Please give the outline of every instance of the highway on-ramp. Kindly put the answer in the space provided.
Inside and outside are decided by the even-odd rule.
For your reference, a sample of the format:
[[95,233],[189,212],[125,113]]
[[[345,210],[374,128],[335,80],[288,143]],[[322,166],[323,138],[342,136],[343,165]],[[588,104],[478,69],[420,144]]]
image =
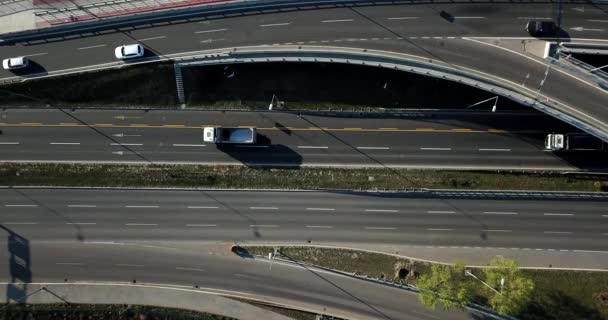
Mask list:
[[[271,112],[217,112],[156,110],[148,111],[102,110],[8,109],[0,112],[0,161],[139,163],[243,164],[253,166],[291,166],[387,167],[475,169],[551,170],[581,170],[604,171],[608,162],[608,154],[591,152],[552,153],[543,150],[545,134],[553,132],[571,133],[574,129],[546,115],[534,113],[449,112],[413,111],[397,114],[372,114],[373,118],[361,118],[356,114],[319,113],[298,115],[293,113]],[[258,143],[252,146],[220,147],[202,141],[202,127],[207,125],[236,126],[252,126],[258,129]]]
[[[439,4],[383,5],[353,8],[335,8],[268,13],[209,20],[203,18],[176,24],[150,26],[139,29],[125,28],[116,33],[90,34],[72,39],[58,39],[0,47],[0,56],[29,55],[39,65],[43,73],[115,62],[112,51],[115,46],[139,41],[146,46],[149,56],[169,56],[173,54],[213,49],[248,46],[301,45],[324,47],[371,49],[411,55],[445,63],[461,71],[475,72],[503,83],[509,83],[521,90],[604,132],[608,132],[608,96],[604,90],[577,75],[570,74],[526,52],[523,43],[534,40],[527,35],[523,27],[528,19],[554,19],[558,12],[554,4],[511,3],[477,3],[473,4]],[[606,41],[606,33],[602,20],[606,21],[606,5],[590,4],[563,4],[562,27],[567,35],[559,41]],[[0,77],[12,77],[11,73],[2,70]],[[449,13],[450,20],[441,15],[442,11]]]
[[[474,317],[463,311],[426,310],[418,301],[417,295],[408,291],[326,272],[318,269],[285,264],[276,261],[270,266],[267,259],[241,258],[228,252],[229,244],[178,247],[84,242],[61,242],[47,243],[24,240],[8,245],[6,239],[11,236],[13,241],[20,236],[6,225],[0,232],[0,244],[4,248],[0,252],[0,274],[3,279],[39,283],[115,283],[128,283],[162,285],[184,289],[197,290],[267,303],[283,304],[319,313],[334,315],[349,319],[405,319],[409,320],[462,319],[479,319],[480,315]],[[8,296],[16,297],[19,293],[9,291]]]

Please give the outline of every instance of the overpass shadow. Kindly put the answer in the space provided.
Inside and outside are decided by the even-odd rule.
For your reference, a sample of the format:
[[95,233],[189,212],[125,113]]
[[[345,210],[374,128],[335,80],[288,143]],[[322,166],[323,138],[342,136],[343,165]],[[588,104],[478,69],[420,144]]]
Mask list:
[[0,228],[7,233],[7,247],[9,258],[9,277],[6,292],[6,297],[7,303],[25,303],[28,296],[27,291],[28,284],[32,282],[31,255],[29,240],[3,225],[0,224]]

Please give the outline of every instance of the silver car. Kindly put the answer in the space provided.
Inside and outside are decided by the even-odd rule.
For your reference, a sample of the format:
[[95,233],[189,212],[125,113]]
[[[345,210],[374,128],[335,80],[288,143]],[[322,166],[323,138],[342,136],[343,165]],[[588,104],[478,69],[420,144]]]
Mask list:
[[140,44],[133,44],[129,45],[125,45],[115,48],[115,55],[117,59],[128,59],[142,57],[144,54],[144,47]]
[[22,68],[26,68],[29,64],[29,60],[25,57],[16,57],[12,58],[8,58],[3,60],[2,63],[3,69],[8,70],[18,69]]

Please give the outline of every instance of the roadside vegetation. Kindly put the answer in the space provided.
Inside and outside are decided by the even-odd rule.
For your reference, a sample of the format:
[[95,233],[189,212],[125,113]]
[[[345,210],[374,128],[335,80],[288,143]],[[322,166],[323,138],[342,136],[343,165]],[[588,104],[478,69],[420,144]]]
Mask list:
[[591,191],[608,191],[608,179],[600,176],[548,174],[528,174],[438,170],[376,169],[306,168],[284,169],[267,169],[233,166],[173,165],[73,164],[37,164],[3,163],[0,166],[0,185],[79,186],[114,187],[177,187],[275,189],[338,189],[361,190],[407,190],[423,188],[436,189],[480,190],[488,189],[503,190]]
[[0,320],[69,320],[84,319],[107,320],[187,320],[238,320],[233,318],[211,314],[179,309],[132,305],[99,305],[77,304],[5,304],[0,312]]
[[[220,65],[182,68],[186,102],[188,108],[255,110],[266,110],[274,95],[283,103],[281,108],[292,110],[379,111],[386,109],[460,109],[492,97],[487,92],[455,82],[386,69],[373,67],[339,64],[305,63],[254,63],[250,64]],[[26,82],[7,85],[0,88],[0,99],[4,106],[44,106],[48,103],[65,108],[77,107],[114,108],[179,108],[173,65],[168,62],[127,66],[120,68],[37,80],[33,79]],[[499,99],[499,110],[527,110],[529,109],[507,99]],[[490,110],[493,101],[472,107],[479,110]],[[42,101],[33,100],[21,95],[33,97]]]
[[[469,268],[459,263],[452,265],[443,265],[407,259],[392,255],[342,249],[307,247],[279,247],[279,256],[281,258],[383,280],[387,280],[415,286],[421,290],[421,302],[431,308],[459,308],[471,302],[490,307],[502,314],[511,315],[524,320],[599,320],[608,318],[608,272],[520,269],[515,261],[498,256],[487,263],[490,268],[482,269]],[[256,246],[243,247],[251,254],[265,256],[272,251],[272,247]],[[469,270],[478,280],[469,275],[465,276],[464,270]],[[505,279],[501,294],[501,282],[501,278]],[[492,289],[485,286],[479,280],[486,282]]]

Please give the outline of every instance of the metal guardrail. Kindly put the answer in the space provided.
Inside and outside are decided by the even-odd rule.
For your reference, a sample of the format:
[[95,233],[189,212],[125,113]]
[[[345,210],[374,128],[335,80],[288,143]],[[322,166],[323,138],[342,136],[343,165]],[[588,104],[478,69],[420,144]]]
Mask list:
[[[556,54],[558,62],[562,61],[562,60],[566,61],[575,68],[568,68],[568,69],[576,72],[586,77],[590,78],[597,77],[604,81],[608,82],[608,73],[573,57],[571,54],[566,54],[561,51],[557,51]],[[559,64],[563,67],[567,67],[565,64]]]

